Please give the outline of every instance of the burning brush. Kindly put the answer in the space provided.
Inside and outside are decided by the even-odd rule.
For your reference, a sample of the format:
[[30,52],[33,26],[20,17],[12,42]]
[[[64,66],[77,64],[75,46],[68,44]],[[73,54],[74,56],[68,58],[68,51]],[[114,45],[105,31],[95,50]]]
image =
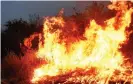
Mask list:
[[[31,80],[32,83],[68,83],[66,84],[73,83],[82,83],[87,84],[85,83],[94,84],[112,84],[116,83],[123,84],[129,84],[133,83],[133,68],[131,64],[130,63],[126,64],[128,58],[124,57],[124,56],[120,50],[118,50],[122,47],[120,45],[124,43],[128,40],[129,33],[125,31],[127,27],[128,28],[131,22],[131,14],[133,13],[133,9],[129,4],[128,2],[116,2],[108,6],[109,9],[117,11],[116,16],[113,17],[105,21],[104,22],[105,26],[102,26],[98,24],[95,20],[91,20],[89,24],[85,27],[85,30],[83,34],[79,36],[77,36],[78,29],[76,25],[74,24],[68,28],[67,23],[61,15],[57,17],[46,17],[44,22],[43,31],[43,35],[39,34],[37,35],[40,39],[39,43],[39,47],[36,53],[36,57],[45,61],[46,61],[46,64],[44,64],[34,70],[33,77]],[[66,30],[71,30],[71,34],[69,31]],[[30,39],[31,42],[31,38],[27,38]]]

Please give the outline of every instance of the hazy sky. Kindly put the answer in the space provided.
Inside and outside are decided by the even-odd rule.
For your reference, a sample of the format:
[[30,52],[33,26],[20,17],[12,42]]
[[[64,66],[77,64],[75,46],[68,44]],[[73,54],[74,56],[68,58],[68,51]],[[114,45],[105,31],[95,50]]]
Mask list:
[[71,1],[2,1],[1,4],[1,19],[2,17],[1,21],[3,25],[6,21],[19,18],[28,19],[30,13],[31,14],[35,14],[35,13],[40,15],[41,16],[47,16],[56,15],[61,8],[64,8],[65,10],[65,15],[69,15],[72,14],[73,7],[77,7],[77,8],[82,10],[84,7],[90,3],[92,2],[85,2],[79,1],[81,2]]

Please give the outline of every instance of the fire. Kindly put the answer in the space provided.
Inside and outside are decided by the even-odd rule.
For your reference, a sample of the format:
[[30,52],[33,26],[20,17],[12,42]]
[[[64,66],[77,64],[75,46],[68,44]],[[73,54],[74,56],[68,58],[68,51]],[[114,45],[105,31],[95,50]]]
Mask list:
[[[123,79],[132,81],[133,79],[133,74],[129,74],[129,75],[125,77],[124,75],[128,69],[125,64],[126,59],[123,55],[119,49],[121,47],[120,44],[124,43],[127,39],[128,35],[125,31],[128,26],[129,28],[129,26],[131,22],[131,15],[133,11],[133,8],[128,8],[128,4],[125,2],[116,2],[112,4],[107,7],[112,10],[116,10],[117,12],[116,16],[109,19],[105,21],[106,26],[102,26],[97,24],[95,20],[91,20],[87,27],[86,25],[85,31],[81,38],[76,37],[74,38],[73,34],[67,36],[71,36],[66,38],[65,36],[67,32],[64,31],[66,27],[65,27],[67,24],[63,18],[64,17],[58,16],[60,17],[46,17],[45,20],[43,28],[43,33],[45,34],[41,37],[44,38],[44,41],[40,40],[39,44],[39,48],[37,52],[36,53],[37,58],[45,60],[47,63],[34,70],[34,75],[32,79],[32,83],[39,82],[37,81],[48,79],[48,76],[53,77],[66,74],[70,72],[76,71],[79,69],[83,69],[80,71],[85,72],[85,75],[88,75],[86,79],[93,78],[93,79],[99,81],[96,83],[105,84],[109,83],[109,80],[114,80]],[[75,30],[76,32],[75,26],[72,28],[74,32]],[[75,78],[69,78],[67,81],[74,79]],[[94,72],[90,71],[94,68]]]

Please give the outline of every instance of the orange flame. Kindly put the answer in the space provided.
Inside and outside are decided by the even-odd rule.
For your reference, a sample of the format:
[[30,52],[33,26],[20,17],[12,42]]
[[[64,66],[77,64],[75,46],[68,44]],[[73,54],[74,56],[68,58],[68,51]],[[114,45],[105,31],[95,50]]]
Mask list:
[[36,37],[40,35],[38,33],[34,33],[34,34],[29,37],[30,38],[25,38],[24,42],[24,46],[26,46],[29,50],[32,46],[32,40]]
[[[43,32],[44,32],[43,38],[45,38],[44,40],[44,44],[43,46],[41,41],[39,45],[40,45],[38,50],[36,54],[38,58],[43,59],[48,62],[47,63],[43,65],[39,68],[35,69],[34,74],[32,81],[34,83],[42,79],[48,78],[46,77],[49,76],[56,76],[65,74],[71,71],[75,71],[78,67],[84,70],[90,70],[93,66],[96,70],[96,74],[93,79],[98,79],[100,82],[100,84],[108,83],[109,80],[114,79],[124,78],[123,74],[126,72],[127,68],[125,68],[124,63],[125,59],[121,52],[119,50],[120,46],[123,42],[127,40],[127,34],[125,33],[125,29],[130,26],[131,20],[131,15],[133,11],[133,8],[128,8],[128,6],[126,2],[117,2],[114,4],[112,4],[107,7],[112,10],[115,9],[117,12],[116,16],[112,18],[105,21],[106,26],[102,26],[97,24],[95,20],[91,20],[90,24],[86,27],[83,36],[86,39],[78,39],[78,41],[75,37],[75,42],[72,42],[68,44],[66,40],[68,38],[61,38],[64,32],[63,30],[67,24],[63,18],[61,17],[48,17],[45,19]],[[115,73],[117,70],[122,73],[118,76],[118,78]],[[131,80],[133,74],[132,74],[125,80]],[[89,74],[91,73],[87,73],[85,74]]]

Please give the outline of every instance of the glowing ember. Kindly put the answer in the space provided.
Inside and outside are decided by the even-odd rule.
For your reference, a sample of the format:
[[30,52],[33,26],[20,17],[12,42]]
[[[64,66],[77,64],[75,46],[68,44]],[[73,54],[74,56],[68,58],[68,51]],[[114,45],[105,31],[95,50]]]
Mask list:
[[[65,32],[67,23],[65,21],[61,16],[59,17],[48,17],[45,19],[43,32],[44,34],[42,38],[44,38],[44,45],[40,39],[39,48],[36,54],[37,57],[46,61],[48,63],[43,65],[38,68],[35,69],[34,74],[32,81],[34,83],[39,81],[42,80],[48,79],[48,75],[50,77],[54,77],[67,74],[71,72],[74,74],[72,75],[76,74],[76,76],[72,77],[65,81],[74,81],[80,79],[80,81],[83,79],[88,79],[86,80],[92,81],[92,80],[99,84],[102,84],[109,83],[109,80],[115,81],[120,79],[121,80],[123,79],[127,81],[133,81],[133,74],[131,73],[127,75],[125,75],[129,69],[126,65],[125,62],[126,59],[119,50],[121,46],[119,45],[128,39],[126,39],[128,35],[129,34],[125,33],[125,29],[130,26],[131,20],[131,15],[133,11],[133,8],[128,8],[128,4],[125,2],[116,2],[112,4],[107,7],[112,10],[115,9],[117,12],[116,16],[112,18],[105,21],[106,26],[102,26],[97,24],[95,20],[91,20],[90,24],[85,28],[85,31],[82,37],[83,38],[79,38],[68,34],[68,37],[65,37],[67,31]],[[83,76],[79,76],[79,71],[83,73],[85,75]],[[77,31],[75,26],[72,27],[73,31]]]

